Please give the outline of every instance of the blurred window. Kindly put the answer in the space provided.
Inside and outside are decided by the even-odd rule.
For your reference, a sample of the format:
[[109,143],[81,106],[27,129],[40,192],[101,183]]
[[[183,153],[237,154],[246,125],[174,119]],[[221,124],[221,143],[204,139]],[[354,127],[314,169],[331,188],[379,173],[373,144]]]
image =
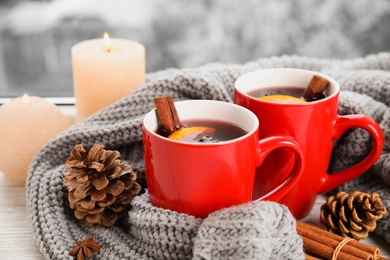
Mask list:
[[199,0],[195,1],[187,0],[48,0],[44,1],[22,0],[0,0],[0,104],[2,99],[19,96],[26,92],[32,95],[47,97],[61,98],[63,102],[72,102],[73,92],[71,61],[71,47],[78,42],[94,38],[100,38],[106,30],[112,38],[122,38],[137,41],[146,46],[146,71],[151,72],[168,68],[183,68],[200,66],[211,62],[242,63],[265,57],[285,55],[298,55],[310,57],[336,59],[356,58],[390,50],[390,0],[359,0],[351,1],[329,0],[325,1],[287,0],[274,1],[270,0]]

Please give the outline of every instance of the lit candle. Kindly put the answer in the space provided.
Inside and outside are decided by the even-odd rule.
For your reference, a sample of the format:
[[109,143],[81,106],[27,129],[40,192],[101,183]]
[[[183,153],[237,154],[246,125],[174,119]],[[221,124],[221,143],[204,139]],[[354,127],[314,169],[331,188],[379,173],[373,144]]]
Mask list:
[[109,39],[107,32],[102,39],[95,39],[86,41],[79,43],[72,47],[72,59],[74,91],[76,102],[77,121],[81,120],[89,116],[131,92],[131,91],[145,83],[145,47],[139,43],[133,41],[121,39]]
[[53,104],[49,103],[43,99],[38,97],[29,96],[25,94],[23,97],[13,99],[0,107],[0,172],[10,179],[23,182],[26,178],[29,166],[35,154],[53,137],[69,127],[69,121],[61,111]]

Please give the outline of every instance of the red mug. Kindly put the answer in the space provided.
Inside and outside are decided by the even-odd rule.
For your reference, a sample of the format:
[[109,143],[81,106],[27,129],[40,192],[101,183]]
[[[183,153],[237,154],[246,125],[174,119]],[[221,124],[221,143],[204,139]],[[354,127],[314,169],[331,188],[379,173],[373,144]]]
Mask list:
[[[363,115],[349,115],[339,116],[338,111],[338,106],[340,87],[335,80],[325,75],[307,70],[284,68],[266,69],[254,71],[241,76],[235,81],[234,98],[234,103],[244,107],[255,113],[259,120],[260,124],[259,139],[277,135],[289,135],[294,138],[300,143],[304,153],[305,162],[303,174],[297,183],[280,202],[286,205],[297,219],[307,216],[312,208],[318,194],[325,193],[358,176],[370,168],[379,157],[383,148],[384,140],[382,132],[378,124],[372,119]],[[333,148],[333,143],[344,133],[351,128],[361,128],[365,130],[371,135],[373,142],[373,147],[370,153],[361,161],[355,165],[339,172],[330,174],[327,172]],[[290,104],[273,102],[259,99],[254,93],[279,87],[300,89],[302,93],[310,81],[314,74],[329,80],[329,84],[326,90],[326,97],[316,101]],[[258,182],[263,186],[262,190],[253,193],[261,197],[265,187],[271,189],[279,184],[261,177],[270,174],[284,175],[289,173],[291,152],[279,149],[268,156],[264,163],[258,169],[261,175],[257,174]]]
[[[297,142],[290,136],[274,136],[259,140],[258,133],[259,123],[257,117],[250,111],[244,108],[228,102],[207,100],[189,100],[175,102],[175,107],[182,122],[194,120],[200,120],[222,122],[240,127],[246,131],[244,135],[234,139],[213,143],[187,143],[182,141],[172,140],[162,136],[157,133],[160,122],[155,109],[145,115],[142,127],[146,177],[149,195],[152,205],[203,218],[215,210],[251,201],[255,178],[256,167],[260,165],[266,156],[274,150],[282,147],[291,150],[294,155],[294,168],[290,174],[277,181],[282,183],[259,199],[277,201],[290,191],[298,181],[302,171],[303,159],[301,148]],[[269,178],[279,178],[276,176],[269,176]]]

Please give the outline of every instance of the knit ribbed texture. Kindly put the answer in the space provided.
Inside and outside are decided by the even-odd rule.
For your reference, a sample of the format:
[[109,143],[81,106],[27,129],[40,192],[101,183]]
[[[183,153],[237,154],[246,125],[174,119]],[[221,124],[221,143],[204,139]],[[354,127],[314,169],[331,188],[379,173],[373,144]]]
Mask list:
[[[252,202],[242,205],[220,210],[203,219],[199,219],[186,215],[154,207],[150,203],[147,191],[133,200],[128,219],[117,226],[109,228],[97,227],[86,227],[83,223],[75,219],[67,201],[67,190],[63,187],[64,165],[73,147],[80,142],[88,150],[94,143],[103,143],[106,149],[121,151],[123,161],[132,165],[139,175],[139,182],[145,187],[141,127],[143,116],[154,107],[153,99],[160,96],[171,95],[175,101],[187,99],[209,99],[233,102],[234,80],[244,73],[263,68],[289,67],[307,69],[322,72],[335,78],[341,84],[340,114],[366,114],[380,123],[385,135],[385,148],[379,160],[369,172],[343,185],[338,188],[350,192],[354,190],[369,192],[375,191],[379,193],[385,206],[390,210],[390,53],[383,53],[352,60],[324,60],[292,56],[265,58],[242,65],[210,64],[200,68],[179,70],[175,69],[163,71],[147,75],[148,82],[138,90],[72,127],[51,140],[35,157],[29,171],[27,182],[27,206],[35,238],[40,250],[47,259],[70,259],[69,252],[78,240],[92,237],[104,247],[94,254],[95,259],[291,259],[304,259],[302,241],[295,231],[295,221],[285,206],[270,202]],[[330,170],[336,171],[356,162],[366,155],[371,144],[369,136],[363,131],[357,129],[342,137],[336,144]],[[378,222],[376,233],[384,237],[390,244],[390,219],[389,214]]]

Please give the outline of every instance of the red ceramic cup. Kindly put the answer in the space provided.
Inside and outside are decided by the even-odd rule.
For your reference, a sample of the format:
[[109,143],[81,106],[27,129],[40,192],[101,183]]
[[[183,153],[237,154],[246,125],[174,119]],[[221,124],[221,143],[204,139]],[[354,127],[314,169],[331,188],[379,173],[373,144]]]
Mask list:
[[[305,217],[310,211],[315,201],[317,195],[327,192],[365,172],[375,163],[381,153],[384,141],[382,131],[375,121],[366,116],[360,115],[348,115],[342,116],[338,115],[338,105],[340,86],[335,80],[325,75],[311,71],[296,69],[281,68],[258,70],[241,76],[235,81],[234,102],[254,112],[260,121],[259,139],[277,135],[289,135],[293,137],[301,144],[304,154],[305,162],[303,174],[298,182],[280,202],[288,206],[295,217],[299,219]],[[353,166],[336,173],[331,174],[327,172],[333,148],[333,142],[340,137],[343,133],[352,128],[361,128],[365,130],[371,135],[373,142],[372,150],[365,159]],[[259,100],[250,94],[258,91],[278,87],[288,87],[305,89],[314,74],[327,79],[330,83],[326,91],[327,97],[318,101],[295,104],[285,104]],[[290,171],[291,165],[290,152],[280,149],[267,156],[266,160],[258,170],[262,175],[257,174],[258,182],[263,186],[262,190],[253,192],[258,196],[262,196],[265,187],[271,189],[279,183],[261,177],[271,174],[283,175]]]
[[265,195],[261,199],[277,201],[290,191],[297,182],[302,171],[303,160],[301,148],[294,139],[288,136],[274,136],[259,140],[258,133],[259,124],[256,116],[250,111],[234,104],[220,101],[204,100],[175,101],[176,110],[182,122],[193,120],[221,121],[238,126],[246,130],[246,134],[235,139],[216,143],[187,143],[166,138],[156,133],[158,127],[160,123],[155,109],[146,114],[143,121],[143,140],[146,177],[151,203],[156,206],[200,217],[206,217],[209,213],[222,208],[251,201],[255,178],[256,167],[260,165],[265,157],[272,151],[278,148],[283,147],[292,151],[296,158],[292,172],[281,179],[277,176],[268,175],[268,178],[278,178],[279,185]]

